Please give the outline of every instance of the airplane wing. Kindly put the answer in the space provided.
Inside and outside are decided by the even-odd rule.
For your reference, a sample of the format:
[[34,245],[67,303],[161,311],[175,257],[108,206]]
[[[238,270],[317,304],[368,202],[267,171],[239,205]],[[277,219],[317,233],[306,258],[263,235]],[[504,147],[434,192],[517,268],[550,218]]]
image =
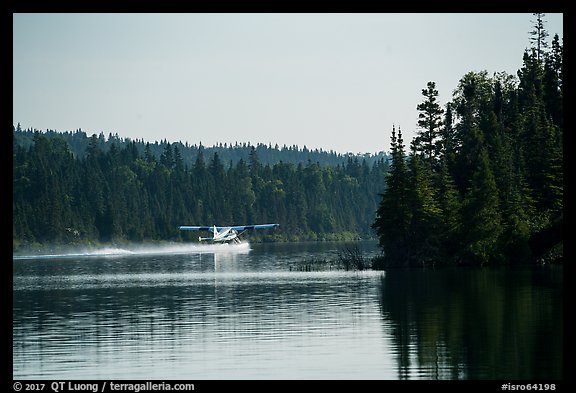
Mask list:
[[[204,226],[179,226],[178,230],[187,230],[206,231],[212,231],[214,227]],[[216,227],[218,231],[222,229],[221,227]]]
[[[265,229],[274,228],[279,226],[279,224],[258,224],[256,225],[235,226],[225,227],[216,227],[216,230],[219,231],[230,229],[240,231],[251,229]],[[185,230],[206,231],[213,231],[214,226],[179,226],[179,230]]]
[[274,228],[279,226],[279,224],[257,224],[259,225],[254,225],[236,226],[232,226],[231,229],[238,231],[240,231],[252,229],[265,229]]

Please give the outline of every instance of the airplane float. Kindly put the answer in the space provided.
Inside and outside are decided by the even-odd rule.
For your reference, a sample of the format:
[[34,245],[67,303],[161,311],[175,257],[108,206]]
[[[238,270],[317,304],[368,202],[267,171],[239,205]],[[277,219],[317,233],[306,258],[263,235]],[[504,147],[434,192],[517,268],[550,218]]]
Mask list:
[[267,229],[279,227],[279,224],[259,224],[257,225],[231,226],[225,227],[211,226],[179,226],[179,230],[205,231],[212,232],[213,236],[211,237],[199,237],[199,241],[210,241],[216,243],[240,243],[239,236],[247,230],[258,229]]

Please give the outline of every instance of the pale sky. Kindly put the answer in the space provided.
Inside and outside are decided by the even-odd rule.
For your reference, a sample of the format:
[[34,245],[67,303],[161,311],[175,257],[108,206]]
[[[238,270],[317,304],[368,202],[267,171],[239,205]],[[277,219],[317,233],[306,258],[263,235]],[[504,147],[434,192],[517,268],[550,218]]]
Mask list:
[[[429,81],[435,81],[442,106],[449,100],[461,77],[470,71],[506,72],[513,75],[520,68],[534,18],[531,13],[363,14],[359,13],[315,14],[67,14],[13,14],[13,125],[42,130],[73,131],[80,128],[89,134],[104,132],[134,139],[179,141],[210,146],[216,143],[268,143],[357,153],[389,151],[392,125],[400,126],[408,143],[417,129],[417,106],[423,99],[421,92]],[[550,39],[556,34],[563,38],[563,14],[545,14]]]

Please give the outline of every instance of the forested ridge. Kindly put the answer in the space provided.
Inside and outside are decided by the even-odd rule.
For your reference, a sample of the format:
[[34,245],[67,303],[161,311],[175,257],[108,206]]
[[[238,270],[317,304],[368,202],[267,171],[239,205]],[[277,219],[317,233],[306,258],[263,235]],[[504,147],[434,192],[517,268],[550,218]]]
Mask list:
[[504,73],[470,72],[463,76],[453,94],[452,100],[443,107],[436,101],[439,95],[435,82],[429,82],[422,91],[423,101],[417,106],[419,116],[417,136],[406,147],[400,127],[392,127],[390,174],[373,225],[385,254],[379,263],[383,266],[432,266],[444,264],[477,265],[556,261],[563,259],[563,47],[557,35],[548,43],[542,14],[535,14],[536,19],[532,33],[533,48],[524,52],[523,65],[515,77]]
[[[365,159],[370,166],[376,161],[386,157],[384,151],[373,153],[349,153],[343,154],[332,151],[326,151],[321,148],[309,149],[305,144],[302,148],[297,145],[286,146],[258,143],[253,146],[250,142],[218,143],[212,146],[205,146],[201,143],[195,144],[184,143],[180,141],[170,142],[166,139],[152,142],[141,139],[122,138],[116,133],[109,132],[107,136],[101,131],[97,136],[97,146],[104,152],[108,152],[113,143],[117,148],[122,149],[131,143],[141,156],[146,151],[157,159],[159,159],[169,143],[173,150],[178,150],[184,166],[190,166],[194,164],[200,149],[205,157],[212,157],[214,153],[218,153],[219,158],[227,165],[231,163],[235,164],[241,159],[247,162],[254,146],[261,164],[274,164],[281,161],[285,163],[307,163],[308,161],[317,162],[322,166],[344,164],[350,158]],[[35,135],[40,131],[46,138],[60,138],[66,142],[71,153],[78,158],[85,158],[90,143],[95,143],[87,133],[81,129],[73,131],[65,131],[28,129],[22,130],[19,123],[16,127],[17,132],[13,134],[14,138],[14,144],[28,149],[34,142]]]
[[[250,239],[273,240],[299,240],[344,239],[374,236],[370,227],[378,201],[378,193],[383,191],[388,165],[385,156],[343,156],[332,152],[314,151],[293,147],[281,149],[260,144],[256,145],[217,146],[209,148],[167,142],[151,143],[95,134],[89,137],[81,130],[71,133],[24,131],[17,125],[13,130],[13,251],[33,245],[106,243],[127,241],[168,240],[172,241],[193,240],[197,235],[177,230],[179,225],[236,225],[260,223],[280,223],[279,229],[254,233]],[[263,163],[261,154],[276,163]]]

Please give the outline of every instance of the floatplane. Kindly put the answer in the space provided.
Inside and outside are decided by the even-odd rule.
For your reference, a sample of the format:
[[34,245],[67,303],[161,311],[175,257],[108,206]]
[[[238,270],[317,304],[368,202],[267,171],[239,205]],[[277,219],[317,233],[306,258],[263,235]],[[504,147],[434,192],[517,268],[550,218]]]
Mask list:
[[261,229],[269,229],[278,227],[280,224],[258,224],[256,225],[230,226],[226,227],[211,226],[179,226],[179,230],[203,231],[212,232],[212,237],[199,237],[199,242],[206,241],[217,243],[233,243],[237,244],[241,243],[239,236],[243,234],[246,230]]

